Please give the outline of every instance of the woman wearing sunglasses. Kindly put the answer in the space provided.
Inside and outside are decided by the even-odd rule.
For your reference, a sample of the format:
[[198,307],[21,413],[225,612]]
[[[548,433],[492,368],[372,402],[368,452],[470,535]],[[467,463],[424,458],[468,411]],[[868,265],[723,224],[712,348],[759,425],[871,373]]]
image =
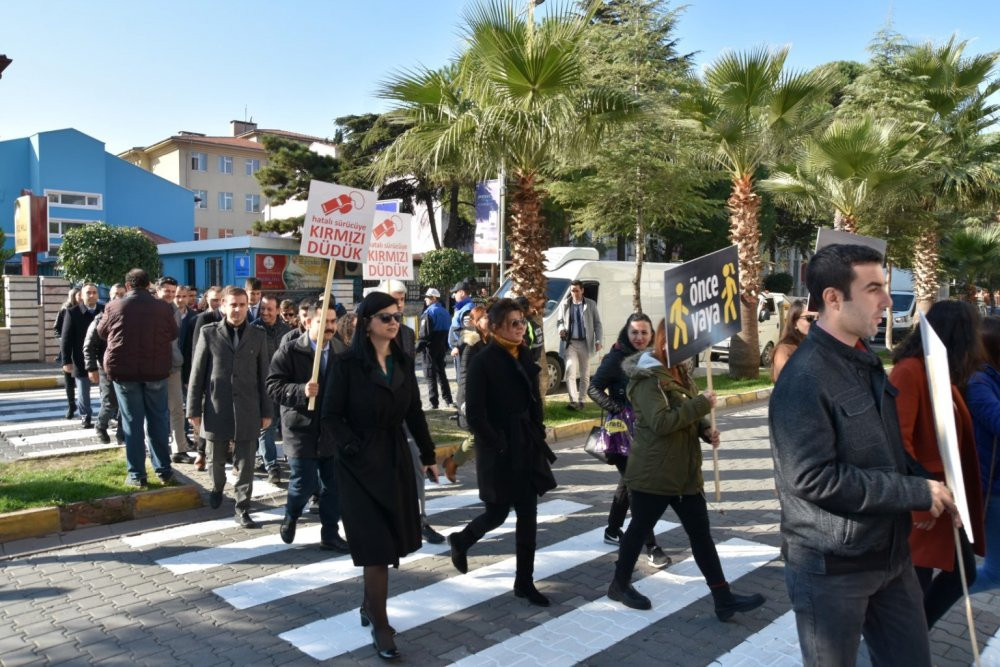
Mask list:
[[772,382],[776,381],[785,364],[798,347],[805,339],[811,325],[815,320],[817,313],[805,311],[806,305],[803,300],[796,300],[790,309],[777,346],[774,351],[771,370],[771,376]]
[[474,519],[464,529],[449,536],[452,563],[461,574],[468,572],[467,551],[489,531],[501,525],[513,507],[517,517],[515,533],[516,574],[513,587],[515,596],[527,599],[532,605],[549,606],[549,600],[535,588],[533,578],[537,525],[537,497],[557,486],[549,464],[556,459],[545,441],[542,405],[538,380],[540,369],[534,362],[524,338],[526,327],[525,315],[512,299],[498,300],[487,312],[493,339],[469,362],[464,399],[466,417],[475,442],[479,495],[485,506],[485,512]]
[[387,616],[388,566],[398,567],[400,558],[422,547],[421,524],[413,462],[403,428],[404,421],[417,443],[425,473],[436,481],[434,447],[422,409],[420,394],[411,361],[394,342],[402,320],[395,297],[381,292],[372,292],[359,304],[357,324],[349,351],[329,363],[332,367],[324,375],[326,386],[322,415],[336,442],[335,465],[343,521],[354,564],[364,568],[364,597],[359,614],[362,626],[372,625],[373,644],[380,658],[390,660],[400,657]]

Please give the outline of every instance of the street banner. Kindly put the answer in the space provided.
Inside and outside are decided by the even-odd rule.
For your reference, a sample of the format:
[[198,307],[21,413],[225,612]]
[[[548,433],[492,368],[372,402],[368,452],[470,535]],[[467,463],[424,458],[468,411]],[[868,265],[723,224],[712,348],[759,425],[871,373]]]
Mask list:
[[500,189],[501,185],[499,179],[494,179],[476,184],[475,211],[476,227],[474,245],[473,259],[475,263],[483,263],[494,264],[499,261],[499,223]]
[[[944,469],[946,484],[951,491],[964,526],[971,527],[972,523],[967,501],[959,451],[947,351],[937,334],[929,324],[923,313],[919,313],[919,324],[938,446]],[[970,542],[974,540],[971,528],[966,532]],[[938,520],[946,520],[945,516]]]
[[327,261],[320,258],[297,255],[271,254],[257,254],[254,259],[254,276],[261,280],[263,290],[272,291],[318,289],[322,290],[324,286],[323,280],[327,272]]
[[731,337],[740,331],[740,318],[738,256],[737,246],[734,245],[664,271],[665,312],[669,314],[666,323],[667,342],[666,353],[669,365],[674,365],[695,355],[714,344]]
[[48,252],[48,202],[47,197],[27,194],[15,198],[14,221],[15,253]]
[[364,262],[375,209],[376,193],[313,180],[310,185],[305,218],[303,222],[300,255],[319,257],[335,261]]
[[363,279],[382,280],[392,278],[403,280],[413,280],[413,260],[411,230],[413,216],[405,213],[388,213],[376,211],[363,269]]

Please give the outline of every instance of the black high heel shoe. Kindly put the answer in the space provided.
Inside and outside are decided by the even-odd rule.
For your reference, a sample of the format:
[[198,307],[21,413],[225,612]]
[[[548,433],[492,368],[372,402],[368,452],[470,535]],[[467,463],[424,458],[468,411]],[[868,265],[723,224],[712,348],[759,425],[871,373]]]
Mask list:
[[[365,606],[363,604],[359,609],[360,620],[362,627],[368,627],[371,623],[370,617]],[[392,632],[393,636],[397,636],[397,632],[390,624],[389,628]]]
[[387,661],[399,659],[401,655],[397,648],[393,646],[390,648],[382,648],[379,644],[376,634],[376,629],[373,627],[371,631],[371,635],[373,640],[373,647],[376,651],[378,656],[382,659]]

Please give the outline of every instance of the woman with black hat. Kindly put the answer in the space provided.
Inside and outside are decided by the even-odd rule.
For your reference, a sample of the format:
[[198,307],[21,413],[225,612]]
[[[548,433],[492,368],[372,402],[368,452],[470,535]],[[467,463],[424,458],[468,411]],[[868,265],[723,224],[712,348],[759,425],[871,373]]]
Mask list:
[[368,294],[358,308],[357,324],[350,349],[335,360],[332,371],[328,374],[322,416],[333,431],[337,447],[335,460],[342,516],[353,562],[364,569],[364,597],[359,614],[363,626],[372,625],[373,644],[380,657],[388,661],[399,657],[387,616],[388,566],[398,567],[400,558],[420,548],[422,543],[420,515],[410,452],[403,429],[404,420],[417,443],[425,472],[436,480],[434,448],[422,409],[419,391],[411,361],[394,342],[402,317],[395,298],[379,291]]

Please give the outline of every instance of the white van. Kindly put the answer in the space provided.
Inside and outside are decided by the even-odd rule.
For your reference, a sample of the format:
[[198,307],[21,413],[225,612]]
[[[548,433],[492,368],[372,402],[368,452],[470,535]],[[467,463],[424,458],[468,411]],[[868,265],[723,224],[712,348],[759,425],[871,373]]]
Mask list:
[[[770,367],[774,351],[780,339],[781,331],[794,298],[783,294],[768,292],[761,294],[758,305],[758,332],[760,351],[760,366],[766,368]],[[711,351],[711,360],[729,360],[730,339],[726,339],[712,346]]]
[[[591,375],[595,371],[603,356],[617,340],[618,333],[633,310],[633,280],[635,273],[635,262],[601,260],[598,251],[591,247],[555,247],[545,251],[547,286],[547,297],[543,319],[546,362],[548,366],[549,392],[554,393],[562,383],[564,375],[564,362],[560,355],[560,340],[557,326],[558,304],[569,297],[570,281],[579,280],[583,283],[585,297],[594,300],[597,304],[603,331],[601,350],[591,361]],[[649,316],[655,327],[666,312],[663,279],[663,271],[679,265],[674,263],[656,263],[648,262],[643,264],[641,279],[641,299],[644,312]],[[496,293],[500,297],[508,296],[513,284],[508,278]]]

